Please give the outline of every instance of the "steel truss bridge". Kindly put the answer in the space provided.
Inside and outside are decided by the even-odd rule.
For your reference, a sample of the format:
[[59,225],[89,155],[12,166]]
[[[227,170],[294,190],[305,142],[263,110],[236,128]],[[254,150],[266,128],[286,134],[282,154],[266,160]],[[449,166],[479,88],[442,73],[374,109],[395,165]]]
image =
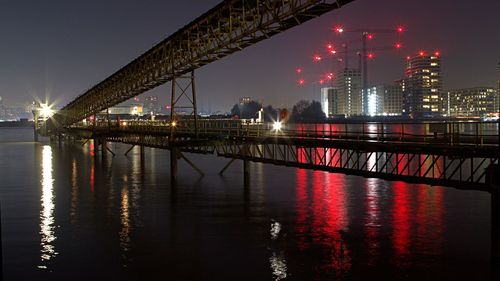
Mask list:
[[[103,158],[111,151],[107,142],[117,142],[146,147],[156,147],[170,150],[171,179],[175,183],[177,176],[177,161],[182,158],[202,174],[200,169],[185,156],[184,152],[214,154],[232,159],[221,173],[236,159],[243,160],[245,184],[249,178],[249,161],[266,163],[379,178],[486,191],[492,194],[492,226],[493,256],[500,259],[500,232],[499,149],[498,136],[491,136],[483,132],[483,125],[477,124],[475,134],[462,134],[457,124],[440,124],[438,129],[432,130],[437,125],[425,124],[427,129],[417,134],[407,131],[403,123],[399,132],[390,132],[384,129],[384,124],[376,124],[376,131],[362,125],[362,131],[353,132],[346,129],[312,129],[272,130],[267,124],[244,124],[238,121],[224,120],[200,120],[197,112],[195,70],[201,67],[345,5],[354,0],[225,0],[72,101],[39,127],[38,122],[35,131],[57,140],[80,138],[93,141],[95,148],[99,147]],[[170,120],[164,122],[113,122],[108,118],[105,124],[97,123],[95,116],[115,105],[168,82],[172,83]],[[181,117],[176,111],[187,108],[193,111],[189,117]],[[93,115],[93,123],[83,121]]]

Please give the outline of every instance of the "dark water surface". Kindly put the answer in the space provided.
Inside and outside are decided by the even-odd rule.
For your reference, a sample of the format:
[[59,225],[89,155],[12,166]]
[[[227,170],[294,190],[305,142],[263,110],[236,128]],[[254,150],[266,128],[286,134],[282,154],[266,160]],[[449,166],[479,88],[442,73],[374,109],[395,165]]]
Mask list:
[[411,184],[261,164],[251,164],[251,182],[249,188],[244,188],[241,162],[236,161],[222,178],[217,173],[229,160],[214,157],[186,154],[203,169],[207,176],[201,177],[181,160],[179,168],[179,185],[175,188],[170,186],[169,151],[147,148],[142,161],[137,147],[128,157],[122,156],[129,146],[114,144],[110,148],[118,154],[105,160],[94,158],[92,146],[78,144],[62,146],[31,142],[31,129],[0,129],[0,198],[2,206],[4,280],[490,280],[490,197],[487,193]]

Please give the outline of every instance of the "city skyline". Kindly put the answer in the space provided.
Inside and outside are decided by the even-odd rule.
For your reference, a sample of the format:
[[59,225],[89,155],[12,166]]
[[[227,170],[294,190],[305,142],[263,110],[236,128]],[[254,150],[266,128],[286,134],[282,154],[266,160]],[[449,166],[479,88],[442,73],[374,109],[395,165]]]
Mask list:
[[[297,87],[294,70],[298,66],[310,64],[310,57],[328,41],[335,40],[331,30],[334,25],[341,24],[347,27],[357,28],[366,26],[381,27],[403,25],[407,30],[403,43],[407,47],[398,54],[383,54],[370,62],[370,85],[388,83],[403,77],[404,57],[418,50],[439,50],[443,57],[443,89],[449,89],[497,85],[499,57],[495,50],[500,49],[500,39],[494,37],[494,28],[499,20],[493,16],[500,6],[492,1],[479,1],[478,8],[450,1],[435,3],[424,1],[421,6],[408,10],[404,17],[391,12],[406,5],[392,0],[376,4],[358,0],[337,11],[331,13],[270,40],[200,69],[197,75],[200,108],[213,111],[229,109],[241,96],[250,96],[259,101],[277,106],[291,106],[300,99],[319,100],[319,85]],[[1,30],[7,35],[11,43],[0,47],[0,57],[8,67],[0,69],[0,93],[6,103],[15,104],[26,103],[36,97],[50,96],[49,101],[60,107],[102,80],[176,30],[220,1],[191,1],[171,5],[166,9],[165,4],[153,1],[148,5],[140,5],[133,1],[120,1],[120,11],[111,13],[114,7],[113,3],[103,3],[97,11],[88,3],[78,2],[70,4],[57,1],[50,3],[35,3],[33,9],[15,13],[22,6],[15,3],[1,4]],[[143,95],[157,95],[162,105],[169,101],[168,86],[164,85]],[[475,12],[479,8],[484,15],[473,22],[457,20]],[[426,21],[419,21],[424,11]],[[136,13],[142,16],[132,17]]]

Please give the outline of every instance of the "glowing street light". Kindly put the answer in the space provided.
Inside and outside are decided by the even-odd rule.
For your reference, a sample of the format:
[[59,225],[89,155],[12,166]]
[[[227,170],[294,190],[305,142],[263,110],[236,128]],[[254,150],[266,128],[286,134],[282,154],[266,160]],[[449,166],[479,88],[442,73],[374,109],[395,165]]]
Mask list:
[[282,122],[279,121],[275,121],[273,124],[273,130],[277,131],[277,132],[281,130],[282,128]]
[[40,116],[46,119],[51,117],[54,113],[54,110],[49,105],[45,103],[46,104],[40,104],[40,108],[39,110]]

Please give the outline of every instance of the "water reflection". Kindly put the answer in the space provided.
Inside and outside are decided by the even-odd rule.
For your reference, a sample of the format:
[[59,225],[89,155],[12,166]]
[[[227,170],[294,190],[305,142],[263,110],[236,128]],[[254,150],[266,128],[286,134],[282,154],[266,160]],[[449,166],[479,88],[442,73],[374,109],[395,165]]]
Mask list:
[[55,198],[53,188],[54,181],[53,177],[52,156],[52,148],[47,145],[43,147],[42,154],[42,188],[41,205],[42,209],[40,215],[41,253],[41,265],[38,267],[43,269],[47,268],[47,263],[58,254],[53,243],[56,239],[55,232],[54,207],[55,209],[54,200]]
[[286,261],[282,253],[280,254],[273,252],[273,253],[269,260],[270,262],[272,273],[276,281],[284,279],[287,277],[287,266]]
[[367,210],[365,222],[366,240],[368,247],[368,265],[374,265],[378,259],[377,257],[379,253],[380,247],[379,241],[378,237],[381,224],[380,213],[380,199],[379,180],[371,178],[367,178],[366,181],[366,206]]
[[119,234],[120,238],[120,246],[122,250],[122,256],[126,259],[126,254],[129,250],[130,242],[130,218],[129,207],[130,209],[129,202],[129,192],[127,188],[123,188],[121,194],[121,230]]
[[[351,257],[343,236],[348,226],[349,215],[346,207],[345,176],[337,174],[320,172],[312,172],[312,182],[309,178],[310,173],[304,170],[297,169],[297,217],[295,230],[297,234],[297,247],[299,251],[316,259],[322,261],[322,264],[312,264],[315,271],[326,272],[333,275],[338,279],[351,269]],[[307,238],[311,237],[312,241]]]
[[72,159],[72,161],[71,166],[72,164],[71,173],[71,203],[70,216],[70,220],[72,224],[76,224],[77,202],[78,204],[78,181],[77,183],[78,177],[78,171],[76,159]]
[[411,208],[410,199],[411,199],[407,185],[401,182],[393,182],[393,197],[394,203],[393,212],[393,237],[392,235],[393,246],[395,250],[395,256],[397,260],[408,257],[410,253],[409,245],[410,241],[411,221],[410,222],[412,209]]
[[[287,277],[287,264],[283,250],[278,253],[274,251],[269,259],[271,271],[276,281],[284,279]],[[280,236],[280,233],[282,229],[282,225],[277,221],[273,221],[271,224],[270,233],[272,241],[277,241]]]

